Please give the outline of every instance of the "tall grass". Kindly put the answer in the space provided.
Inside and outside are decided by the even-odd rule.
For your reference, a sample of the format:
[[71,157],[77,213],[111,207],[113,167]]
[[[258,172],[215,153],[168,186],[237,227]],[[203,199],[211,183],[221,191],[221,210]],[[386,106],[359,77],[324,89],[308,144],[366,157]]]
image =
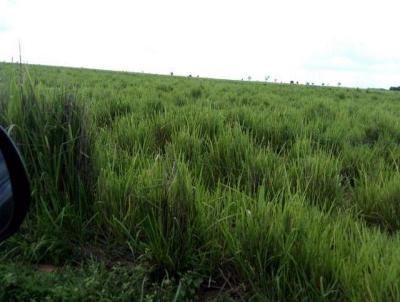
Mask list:
[[371,97],[364,90],[353,90],[205,80],[30,66],[24,83],[16,83],[12,65],[1,65],[1,78],[8,78],[2,85],[8,89],[0,94],[2,107],[1,120],[18,143],[26,159],[33,185],[34,205],[20,237],[15,237],[4,245],[5,254],[28,262],[81,263],[87,260],[79,251],[101,249],[103,254],[115,255],[127,262],[145,263],[149,273],[142,283],[143,290],[147,280],[164,287],[167,281],[174,283],[173,297],[184,300],[198,298],[201,293],[224,292],[232,298],[263,300],[357,300],[384,301],[400,299],[400,240],[398,234],[399,140],[400,126],[395,114],[400,108],[397,95],[381,92]]
[[[93,187],[93,170],[89,161],[91,149],[91,143],[86,122],[86,113],[83,104],[78,102],[75,96],[61,87],[53,90],[44,92],[44,87],[35,85],[27,72],[22,83],[18,83],[12,79],[10,85],[10,100],[4,104],[4,109],[1,114],[2,124],[7,126],[8,131],[15,140],[24,157],[32,185],[32,194],[33,202],[29,217],[29,229],[27,234],[32,235],[32,244],[37,246],[31,249],[43,249],[43,251],[34,251],[32,257],[37,260],[46,257],[59,257],[53,248],[57,250],[59,243],[64,250],[64,243],[78,241],[87,236],[85,229],[93,214],[91,194]],[[41,242],[36,241],[39,236],[45,246],[40,246]]]

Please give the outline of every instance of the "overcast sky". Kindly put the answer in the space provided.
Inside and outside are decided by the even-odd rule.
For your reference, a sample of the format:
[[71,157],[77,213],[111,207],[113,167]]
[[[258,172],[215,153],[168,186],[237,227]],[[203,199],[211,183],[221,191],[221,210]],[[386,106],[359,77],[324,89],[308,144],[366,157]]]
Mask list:
[[344,86],[363,87],[387,87],[400,85],[400,0],[394,0],[303,0],[276,0],[272,1],[238,0],[150,0],[134,1],[48,0],[0,0],[0,61],[10,61],[18,56],[18,41],[21,41],[23,60],[33,63],[168,74],[172,72],[179,75],[196,75],[219,78],[240,79],[250,75],[253,80],[264,80],[265,76],[285,82],[292,81],[336,84],[341,81]]

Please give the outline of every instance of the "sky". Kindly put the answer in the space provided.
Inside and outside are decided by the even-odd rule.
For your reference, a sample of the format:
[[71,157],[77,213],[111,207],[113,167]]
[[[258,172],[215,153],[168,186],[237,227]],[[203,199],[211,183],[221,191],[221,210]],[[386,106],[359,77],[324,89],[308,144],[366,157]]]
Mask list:
[[294,81],[336,85],[341,82],[342,86],[355,87],[387,88],[400,85],[400,35],[399,0],[302,0],[262,0],[172,0],[112,1],[90,0],[0,0],[0,61],[15,61],[18,56],[18,44],[21,44],[23,61],[34,64],[55,65],[165,74],[188,75],[217,78],[262,80],[269,75],[269,81],[286,82]]

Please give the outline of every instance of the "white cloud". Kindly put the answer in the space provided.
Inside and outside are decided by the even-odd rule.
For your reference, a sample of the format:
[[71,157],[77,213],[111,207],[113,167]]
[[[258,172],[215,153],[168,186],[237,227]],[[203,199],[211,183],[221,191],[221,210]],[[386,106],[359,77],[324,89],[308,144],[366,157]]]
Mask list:
[[283,81],[296,80],[314,82],[340,82],[353,86],[389,87],[399,81],[400,41],[397,37],[400,23],[397,13],[400,8],[400,2],[392,0],[367,1],[329,1],[307,0],[303,1],[209,0],[197,1],[183,0],[159,1],[155,0],[137,1],[28,0],[0,0],[0,20],[6,20],[7,31],[0,31],[0,60],[7,60],[18,55],[18,40],[22,45],[24,59],[32,63],[77,66],[162,73],[188,74],[237,79],[251,75],[253,79],[264,79],[265,74]]

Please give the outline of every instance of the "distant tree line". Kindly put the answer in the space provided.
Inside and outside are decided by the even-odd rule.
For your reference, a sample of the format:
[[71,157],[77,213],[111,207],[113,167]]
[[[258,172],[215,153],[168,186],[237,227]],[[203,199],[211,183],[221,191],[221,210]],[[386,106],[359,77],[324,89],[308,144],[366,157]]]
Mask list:
[[396,87],[390,87],[390,90],[393,91],[400,91],[400,86]]

